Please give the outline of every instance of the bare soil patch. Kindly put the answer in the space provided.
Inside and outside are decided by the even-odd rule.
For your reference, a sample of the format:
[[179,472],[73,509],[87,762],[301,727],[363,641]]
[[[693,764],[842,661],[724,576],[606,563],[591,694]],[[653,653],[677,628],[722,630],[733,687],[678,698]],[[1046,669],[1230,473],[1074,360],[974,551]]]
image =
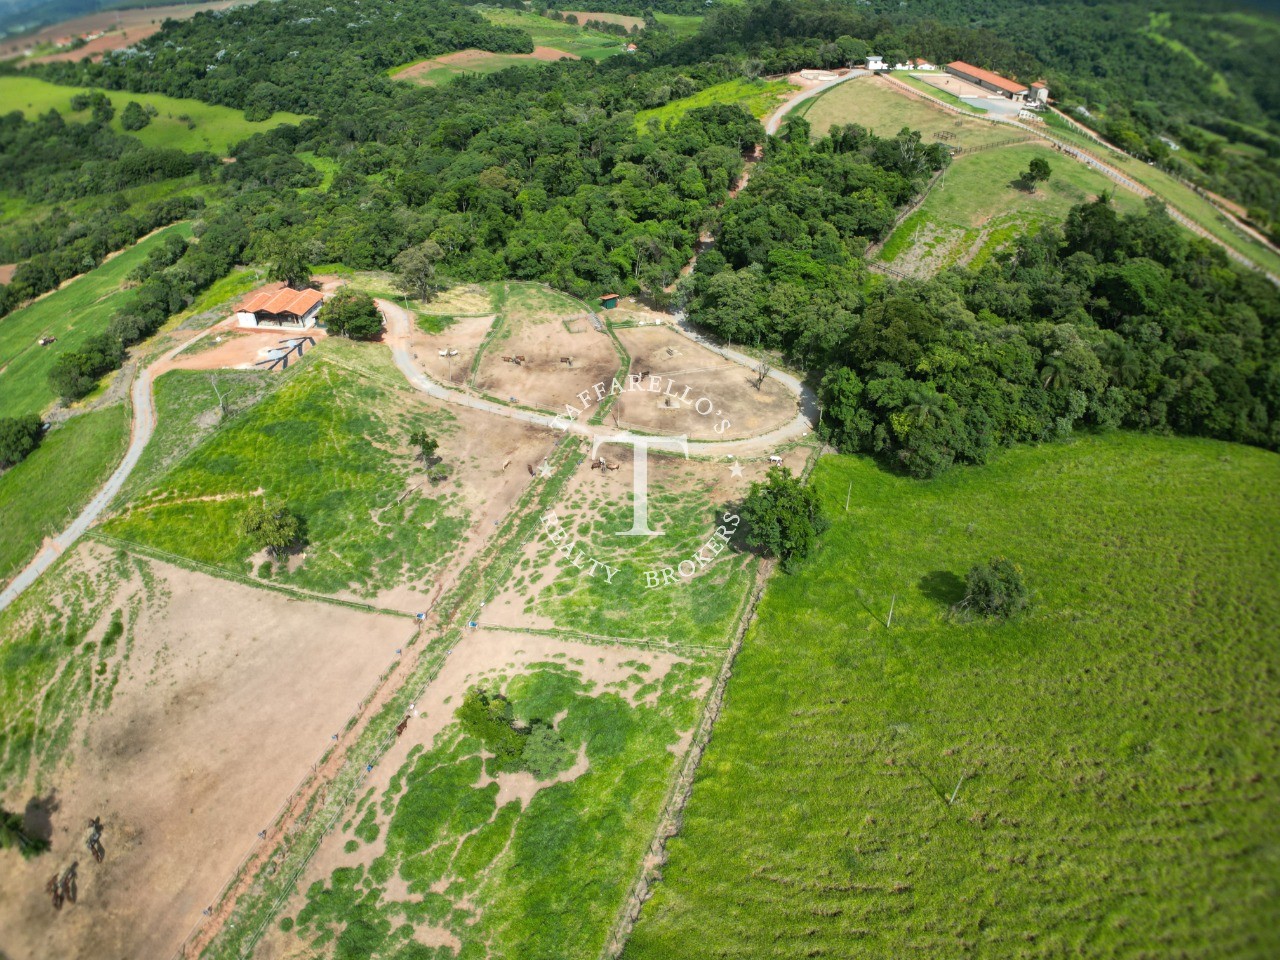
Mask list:
[[[765,379],[758,390],[755,385],[757,377],[751,370],[722,357],[665,325],[620,329],[616,333],[632,357],[631,374],[650,374],[642,383],[645,389],[624,392],[614,406],[617,425],[635,430],[700,440],[734,439],[762,434],[790,422],[797,414],[797,400],[774,379]],[[725,421],[730,423],[719,432],[715,429]],[[653,389],[657,380],[663,381],[658,390]]]
[[[635,672],[637,663],[647,664],[646,680],[661,680],[674,664],[688,660],[671,653],[617,646],[609,647],[564,640],[555,637],[494,630],[470,630],[454,648],[421,699],[415,703],[405,731],[386,752],[358,791],[360,796],[372,788],[375,799],[386,793],[392,778],[418,744],[430,749],[437,736],[453,722],[453,714],[467,688],[483,681],[510,676],[540,662],[566,663],[600,691],[605,685],[621,681]],[[295,915],[305,903],[305,892],[315,880],[327,880],[334,869],[370,863],[385,851],[385,830],[381,830],[379,840],[348,854],[343,847],[348,836],[337,830],[327,836],[296,886],[297,892],[281,909],[280,916]],[[538,790],[575,777],[586,771],[586,756],[580,756],[578,763],[555,779],[539,783],[527,774],[503,774],[500,780],[503,800],[519,798],[526,804]],[[299,945],[296,939],[273,924],[253,954],[259,960],[274,960],[298,955]],[[419,939],[434,943],[442,932],[427,924]],[[482,775],[481,783],[490,782]]]
[[465,67],[496,56],[552,62],[561,59],[580,59],[577,55],[547,46],[536,46],[531,54],[495,54],[488,51],[473,49],[457,51],[434,59],[438,64],[456,67]]
[[643,29],[645,21],[642,17],[612,13],[605,13],[586,11],[567,11],[562,11],[566,17],[572,15],[577,17],[579,24],[584,24],[589,20],[617,24],[629,30],[634,26]]
[[395,73],[395,78],[401,80],[417,80],[432,71],[444,68],[464,71],[469,69],[479,71],[499,65],[511,65],[521,61],[538,62],[553,62],[563,59],[580,60],[578,55],[552,47],[536,46],[531,54],[497,53],[472,48],[421,61]]
[[[74,758],[53,776],[52,851],[28,863],[10,856],[0,877],[0,923],[9,957],[166,957],[172,954],[300,781],[414,632],[407,620],[301,601],[152,562],[153,584],[121,583],[117,596],[121,607],[140,591],[148,595],[130,626],[135,643],[110,707],[87,718],[72,739]],[[79,861],[79,901],[54,914],[43,888],[49,874]],[[103,818],[105,861],[96,865],[83,846],[84,824],[94,815]],[[22,809],[30,795],[16,786],[3,797],[6,807]],[[83,542],[73,562],[92,563],[101,546]]]
[[[288,348],[284,342],[311,336],[317,343],[328,335],[322,328],[315,327],[302,331],[239,328],[233,318],[220,324],[195,347],[177,354],[170,362],[164,365],[164,369],[210,370],[217,369],[268,369],[269,363],[259,363],[266,360],[268,351]],[[290,364],[299,357],[294,352],[287,359]],[[286,364],[282,363],[273,368],[277,371],[284,369]],[[313,347],[308,344],[303,344],[304,353]]]
[[[172,5],[104,11],[75,18],[45,27],[31,34],[7,39],[0,47],[0,56],[8,57],[21,54],[25,50],[43,43],[54,43],[61,39],[106,31],[111,31],[99,40],[114,41],[114,45],[98,46],[95,51],[100,57],[102,52],[130,45],[157,31],[165,19],[186,20],[203,11],[220,10],[243,4],[243,0],[218,0],[218,2],[190,5]],[[43,62],[50,59],[81,59],[99,41],[95,40],[78,50],[61,52],[31,62]]]
[[540,320],[521,314],[505,318],[502,328],[485,350],[475,380],[476,388],[503,401],[510,400],[559,413],[571,402],[581,410],[582,404],[575,396],[601,381],[608,385],[619,371],[620,361],[609,335],[599,331],[583,316]]
[[495,319],[494,313],[482,316],[458,318],[439,334],[427,334],[416,328],[412,340],[413,356],[430,376],[438,381],[460,387],[465,384],[475,359],[476,354],[488,333]]
[[10,283],[16,271],[18,264],[4,264],[0,266],[0,284],[6,285]]

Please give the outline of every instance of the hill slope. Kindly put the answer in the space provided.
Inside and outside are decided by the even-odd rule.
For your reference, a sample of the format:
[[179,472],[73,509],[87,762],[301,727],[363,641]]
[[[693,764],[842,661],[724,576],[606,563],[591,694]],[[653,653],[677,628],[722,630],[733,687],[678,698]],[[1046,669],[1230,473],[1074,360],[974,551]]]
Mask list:
[[[1117,434],[1063,446],[1018,448],[986,467],[963,470],[925,484],[886,474],[860,458],[825,458],[814,478],[836,522],[803,572],[773,581],[740,657],[669,861],[624,956],[638,960],[686,956],[691,941],[705,957],[1067,956],[1276,956],[1280,937],[1265,908],[1280,893],[1279,828],[1271,812],[1280,710],[1274,695],[1279,658],[1273,636],[1280,600],[1273,587],[1280,569],[1280,457],[1219,443]],[[1005,625],[953,622],[946,614],[970,565],[1002,554],[1023,565],[1037,601],[1029,616]],[[884,623],[896,593],[891,630]]]

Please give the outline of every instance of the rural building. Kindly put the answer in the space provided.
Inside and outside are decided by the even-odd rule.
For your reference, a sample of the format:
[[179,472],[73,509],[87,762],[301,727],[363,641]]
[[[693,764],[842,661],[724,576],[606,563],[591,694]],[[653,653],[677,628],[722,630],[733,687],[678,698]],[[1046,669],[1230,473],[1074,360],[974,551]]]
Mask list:
[[260,289],[249,295],[236,312],[237,326],[254,328],[305,329],[314,326],[324,296],[314,289],[295,290],[283,285],[273,285]]
[[938,68],[926,60],[918,58],[912,58],[903,63],[896,64],[893,69],[898,70],[913,70],[932,71]]
[[[1007,79],[991,71],[959,61],[954,61],[946,65],[946,71],[952,75],[982,88],[1016,100],[1026,100],[1029,90],[1027,86]],[[1047,87],[1044,93],[1047,100]]]
[[615,293],[609,293],[600,297],[599,300],[603,308],[607,310],[615,309],[618,303],[619,295]]
[[1038,81],[1031,84],[1031,94],[1038,103],[1047,104],[1049,97],[1049,91],[1047,85],[1042,81]]
[[868,55],[866,62],[866,69],[870,71],[884,71],[890,69],[882,57],[877,55]]

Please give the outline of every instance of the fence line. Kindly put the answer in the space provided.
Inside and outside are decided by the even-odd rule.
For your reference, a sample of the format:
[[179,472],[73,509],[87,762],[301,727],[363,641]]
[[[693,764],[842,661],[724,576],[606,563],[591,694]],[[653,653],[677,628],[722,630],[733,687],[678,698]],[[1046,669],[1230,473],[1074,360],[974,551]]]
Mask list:
[[1166,208],[1171,218],[1202,237],[1217,245],[1232,259],[1251,269],[1257,270],[1274,283],[1280,286],[1280,277],[1270,272],[1205,228],[1166,198],[1157,194],[1150,188],[1137,182],[1090,152],[1061,140],[1049,133],[1035,130],[1016,120],[978,115],[971,113],[921,91],[894,77],[884,75],[885,80],[899,90],[906,91],[943,109],[977,121],[1011,126],[1026,130],[1037,138],[1046,140],[1057,149],[1085,163],[1104,175],[1142,197],[1156,196]]

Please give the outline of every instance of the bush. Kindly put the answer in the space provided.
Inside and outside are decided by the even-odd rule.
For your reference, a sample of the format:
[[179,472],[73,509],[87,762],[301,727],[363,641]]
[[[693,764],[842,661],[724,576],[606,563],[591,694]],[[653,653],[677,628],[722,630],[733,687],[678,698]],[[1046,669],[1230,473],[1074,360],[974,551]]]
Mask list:
[[784,571],[789,572],[813,550],[819,534],[829,526],[817,495],[785,467],[775,466],[770,468],[765,483],[753,483],[741,511],[747,526],[747,541],[751,546],[760,548],[766,555],[780,559]]
[[324,305],[319,318],[330,333],[360,340],[373,340],[381,334],[383,324],[382,317],[372,297],[367,294],[343,289]]
[[133,132],[142,129],[149,124],[151,118],[143,107],[135,101],[130,101],[123,110],[120,117],[121,127],[126,131]]
[[539,780],[550,778],[572,766],[575,758],[575,752],[551,725],[542,721],[535,721],[524,743],[522,754],[522,765]]
[[38,446],[43,434],[43,426],[39,417],[34,414],[0,419],[0,469],[6,469],[21,462]]
[[1005,619],[1029,607],[1030,597],[1019,566],[1002,557],[997,557],[985,565],[975,564],[970,570],[966,578],[966,595],[959,605],[960,609],[973,612],[983,616]]
[[481,741],[485,749],[494,756],[494,767],[497,771],[519,769],[522,765],[525,735],[515,727],[510,702],[499,693],[491,693],[479,687],[473,687],[466,693],[462,705],[454,712],[466,734]]
[[286,508],[273,508],[260,500],[250,507],[243,517],[241,524],[242,533],[259,549],[266,548],[273,557],[303,540],[302,520]]
[[453,473],[453,469],[452,465],[444,463],[437,463],[430,466],[427,471],[427,476],[430,483],[437,484],[447,480]]

